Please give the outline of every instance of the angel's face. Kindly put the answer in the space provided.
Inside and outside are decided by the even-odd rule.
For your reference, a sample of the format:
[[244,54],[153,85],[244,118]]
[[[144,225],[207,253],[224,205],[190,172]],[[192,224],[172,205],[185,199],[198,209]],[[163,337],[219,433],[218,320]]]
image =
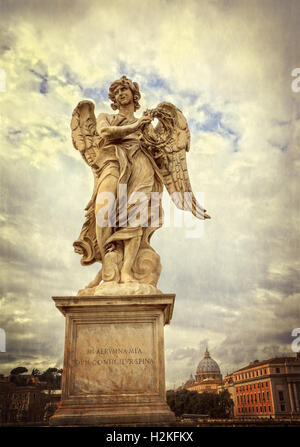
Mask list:
[[131,103],[133,103],[133,95],[131,90],[127,86],[121,85],[117,87],[114,92],[115,96],[115,100],[119,107],[120,106],[125,106]]

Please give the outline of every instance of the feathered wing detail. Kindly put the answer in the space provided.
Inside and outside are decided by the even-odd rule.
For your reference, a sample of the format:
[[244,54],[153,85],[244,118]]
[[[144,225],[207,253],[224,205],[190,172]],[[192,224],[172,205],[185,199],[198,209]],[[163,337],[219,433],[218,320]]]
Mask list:
[[94,103],[90,101],[85,100],[80,102],[79,102],[73,112],[71,121],[72,141],[75,148],[79,150],[84,160],[93,170],[93,171],[98,169],[94,163],[97,153],[97,147],[99,146],[100,138],[96,129],[96,118],[94,112]]
[[81,264],[86,265],[90,264],[100,259],[100,255],[96,239],[95,226],[94,198],[98,181],[98,176],[99,168],[95,162],[101,138],[99,136],[96,129],[96,118],[94,112],[94,104],[90,101],[84,100],[79,103],[73,112],[71,121],[72,141],[74,146],[81,154],[83,159],[92,169],[94,177],[94,188],[92,198],[85,209],[86,211],[85,220],[79,238],[73,244],[75,251],[82,255]]
[[145,141],[153,156],[160,170],[165,185],[175,205],[180,209],[192,212],[197,218],[202,219],[210,218],[206,211],[197,201],[193,193],[189,178],[186,159],[186,153],[190,148],[190,134],[187,121],[181,111],[171,103],[163,102],[158,105],[157,108],[149,112],[160,121],[154,130],[157,143],[155,147],[153,132],[147,139],[147,129],[144,130]]

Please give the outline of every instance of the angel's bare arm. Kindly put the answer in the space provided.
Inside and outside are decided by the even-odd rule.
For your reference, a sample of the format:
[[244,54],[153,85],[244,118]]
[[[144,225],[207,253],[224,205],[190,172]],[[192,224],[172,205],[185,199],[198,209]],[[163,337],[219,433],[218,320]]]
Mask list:
[[136,121],[135,123],[129,125],[121,126],[107,126],[106,114],[100,114],[97,123],[97,129],[99,136],[111,140],[121,139],[128,135],[137,131],[138,129],[151,122],[151,118],[144,116]]

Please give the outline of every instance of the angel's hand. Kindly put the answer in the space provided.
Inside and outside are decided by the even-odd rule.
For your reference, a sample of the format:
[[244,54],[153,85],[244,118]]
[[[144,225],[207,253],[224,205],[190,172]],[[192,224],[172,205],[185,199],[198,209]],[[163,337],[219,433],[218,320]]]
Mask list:
[[145,126],[150,124],[153,119],[147,112],[144,112],[143,116],[139,119],[137,123],[138,129],[143,129]]

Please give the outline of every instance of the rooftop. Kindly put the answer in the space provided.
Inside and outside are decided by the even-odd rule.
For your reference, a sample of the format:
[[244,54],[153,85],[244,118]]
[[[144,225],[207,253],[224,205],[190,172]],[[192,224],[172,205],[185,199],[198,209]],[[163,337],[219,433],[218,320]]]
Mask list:
[[256,360],[252,362],[248,365],[235,371],[234,372],[233,374],[243,371],[252,369],[265,365],[274,364],[295,363],[300,366],[300,359],[297,355],[296,357],[276,357],[269,359],[261,361]]

